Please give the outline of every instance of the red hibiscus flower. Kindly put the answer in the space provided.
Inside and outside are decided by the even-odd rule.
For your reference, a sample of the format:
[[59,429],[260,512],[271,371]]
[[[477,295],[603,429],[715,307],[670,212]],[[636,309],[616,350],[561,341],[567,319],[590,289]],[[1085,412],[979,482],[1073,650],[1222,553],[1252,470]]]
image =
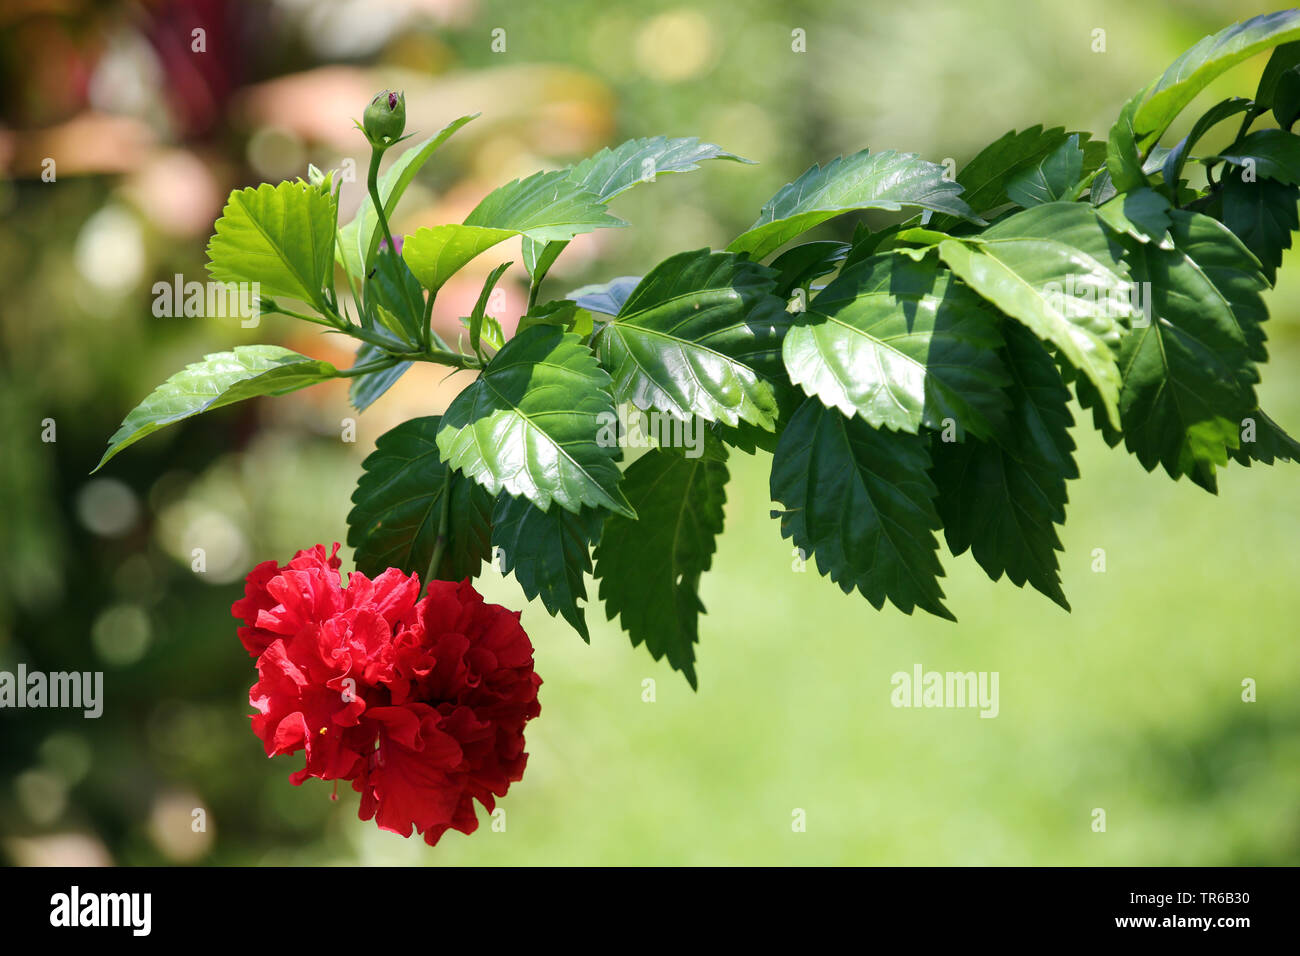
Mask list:
[[373,580],[352,572],[346,588],[341,585],[337,543],[329,555],[321,545],[297,553],[285,567],[264,561],[247,576],[244,598],[233,604],[232,613],[244,622],[237,635],[256,662],[259,679],[250,691],[252,726],[270,756],[305,751],[305,766],[289,778],[296,785],[308,778],[349,781],[361,795],[360,817],[408,837],[414,828],[432,846],[448,828],[468,833],[478,828],[474,799],[491,811],[512,782],[521,779],[526,763],[524,724],[540,712],[532,645],[519,623],[519,613],[485,603],[469,582],[431,581],[422,599],[418,577],[390,568]]

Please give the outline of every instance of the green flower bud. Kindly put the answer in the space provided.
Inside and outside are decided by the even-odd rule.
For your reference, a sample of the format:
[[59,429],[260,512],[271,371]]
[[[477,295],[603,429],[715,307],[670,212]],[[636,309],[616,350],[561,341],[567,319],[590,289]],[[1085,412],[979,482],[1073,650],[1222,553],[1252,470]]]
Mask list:
[[379,147],[386,147],[400,138],[404,131],[406,119],[404,93],[385,90],[376,95],[366,109],[363,116],[363,129],[372,144]]

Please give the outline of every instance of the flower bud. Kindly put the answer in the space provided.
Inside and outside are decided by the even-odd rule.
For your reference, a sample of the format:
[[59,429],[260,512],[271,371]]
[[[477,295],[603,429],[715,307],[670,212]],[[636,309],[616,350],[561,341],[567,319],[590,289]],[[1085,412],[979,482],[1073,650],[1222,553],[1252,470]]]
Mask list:
[[376,95],[366,109],[363,116],[363,129],[372,144],[381,147],[390,145],[402,136],[405,126],[405,108],[404,93],[385,90]]

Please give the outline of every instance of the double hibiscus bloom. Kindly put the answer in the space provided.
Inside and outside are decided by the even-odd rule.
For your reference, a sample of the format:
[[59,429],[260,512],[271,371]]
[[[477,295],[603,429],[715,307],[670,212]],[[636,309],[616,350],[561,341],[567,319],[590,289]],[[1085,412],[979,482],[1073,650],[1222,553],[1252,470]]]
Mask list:
[[286,567],[269,560],[255,567],[246,580],[245,595],[231,609],[244,623],[237,635],[257,662],[259,681],[251,688],[252,726],[270,756],[305,751],[306,766],[289,777],[295,785],[310,777],[349,781],[361,795],[360,817],[408,837],[414,828],[432,846],[449,827],[468,833],[476,829],[475,798],[490,811],[512,782],[521,779],[526,763],[524,724],[539,713],[532,645],[519,623],[519,613],[486,603],[468,582],[431,581],[421,598],[419,578],[390,567],[373,580],[354,572],[342,587],[336,543],[331,554],[321,545],[297,553]]

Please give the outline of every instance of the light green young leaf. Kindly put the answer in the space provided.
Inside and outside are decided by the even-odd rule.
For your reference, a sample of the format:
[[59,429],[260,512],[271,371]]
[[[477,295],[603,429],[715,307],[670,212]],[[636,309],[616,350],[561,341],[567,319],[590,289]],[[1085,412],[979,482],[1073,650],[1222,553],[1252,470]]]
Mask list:
[[[390,221],[406,189],[426,162],[449,137],[481,114],[475,113],[454,120],[437,133],[405,150],[378,178],[377,188],[384,206],[385,214]],[[369,273],[382,234],[373,202],[367,195],[353,220],[341,229],[339,249],[346,269],[356,279]]]
[[402,244],[402,258],[423,287],[435,295],[447,280],[483,251],[516,234],[510,230],[451,224],[432,227],[423,227],[405,238]]
[[271,345],[236,346],[232,351],[211,354],[174,375],[156,389],[128,415],[109,441],[109,445],[95,470],[100,468],[120,451],[161,428],[201,413],[254,397],[283,394],[337,377],[337,370],[329,363],[311,359],[291,350]]
[[300,182],[283,182],[276,186],[268,184],[232,191],[207,248],[209,272],[216,281],[259,283],[262,296],[283,296],[309,303],[321,311],[325,310],[324,289],[332,273],[338,198],[323,189]]
[[489,194],[466,218],[465,225],[525,235],[537,241],[569,240],[579,234],[598,228],[624,226],[625,222],[607,214],[604,204],[596,194],[577,185],[568,178],[568,170],[540,172],[521,180],[515,180]]

